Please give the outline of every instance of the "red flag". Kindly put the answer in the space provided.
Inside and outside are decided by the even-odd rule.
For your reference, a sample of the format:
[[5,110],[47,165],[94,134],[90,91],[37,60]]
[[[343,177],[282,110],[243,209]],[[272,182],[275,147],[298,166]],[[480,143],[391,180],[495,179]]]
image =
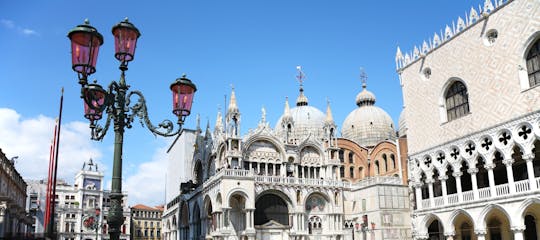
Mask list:
[[64,90],[62,87],[62,92],[60,100],[60,105],[59,116],[56,123],[54,134],[53,146],[51,146],[51,157],[49,165],[49,174],[47,194],[48,196],[46,210],[48,211],[48,215],[46,212],[45,228],[46,227],[49,238],[54,236],[55,197],[56,195],[56,186],[58,162],[58,154],[60,139],[61,121],[62,117],[63,99],[63,94]]

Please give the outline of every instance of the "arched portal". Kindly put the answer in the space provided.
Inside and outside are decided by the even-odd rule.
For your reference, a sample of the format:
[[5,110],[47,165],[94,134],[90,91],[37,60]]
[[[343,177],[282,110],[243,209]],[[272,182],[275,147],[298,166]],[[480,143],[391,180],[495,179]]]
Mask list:
[[230,218],[229,220],[234,230],[237,234],[237,236],[240,236],[240,233],[246,229],[246,219],[244,209],[245,211],[246,201],[245,197],[239,194],[236,194],[232,195],[229,201],[230,211]]
[[486,224],[487,234],[486,239],[495,240],[499,240],[512,239],[512,234],[510,230],[510,224],[507,215],[498,208],[494,208],[491,212],[487,214],[486,219]]
[[444,240],[444,230],[442,225],[440,221],[436,219],[435,219],[429,224],[428,229],[429,240]]
[[201,239],[202,233],[202,227],[201,214],[200,209],[198,204],[196,203],[193,210],[193,218],[194,226],[193,233],[194,239]]
[[272,220],[273,220],[285,226],[289,225],[289,217],[288,208],[286,202],[280,197],[274,194],[266,194],[257,199],[255,206],[255,211],[254,215],[255,221],[254,225],[262,225]]
[[458,214],[454,217],[453,221],[453,225],[455,229],[456,236],[455,239],[458,240],[475,240],[477,239],[475,234],[474,233],[474,222],[468,213],[463,210],[458,210]]
[[538,234],[540,227],[539,223],[540,211],[540,199],[537,198],[528,199],[523,202],[521,209],[523,209],[521,216],[522,217],[520,221],[525,227],[523,234],[524,240],[535,240],[539,238]]

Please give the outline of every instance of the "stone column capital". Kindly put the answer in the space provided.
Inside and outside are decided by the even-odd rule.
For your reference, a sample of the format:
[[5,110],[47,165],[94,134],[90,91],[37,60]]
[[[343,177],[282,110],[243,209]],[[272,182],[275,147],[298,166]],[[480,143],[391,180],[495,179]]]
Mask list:
[[487,233],[486,229],[475,229],[474,232],[477,236],[483,236],[487,235]]
[[467,170],[468,173],[472,175],[475,174],[477,174],[479,170],[476,168],[471,168]]
[[512,226],[511,229],[514,233],[521,233],[525,231],[526,227],[525,225],[521,225],[517,226]]
[[534,160],[534,154],[530,153],[532,154],[526,154],[521,157],[527,162],[530,162]]
[[493,170],[495,168],[495,164],[491,163],[486,163],[484,166],[485,169],[489,171],[489,170]]
[[506,159],[505,159],[501,162],[504,164],[508,167],[510,166],[511,167],[514,162],[514,159],[510,158]]
[[442,175],[438,177],[439,180],[444,181],[448,180],[448,176],[446,175]]
[[452,175],[457,178],[458,177],[460,177],[464,174],[461,172],[453,172]]

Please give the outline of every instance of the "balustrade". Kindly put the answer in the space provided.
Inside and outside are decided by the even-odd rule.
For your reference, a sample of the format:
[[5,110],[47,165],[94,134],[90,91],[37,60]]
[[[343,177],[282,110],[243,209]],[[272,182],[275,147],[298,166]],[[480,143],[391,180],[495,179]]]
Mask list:
[[444,201],[443,196],[438,196],[440,197],[435,197],[434,200],[434,207],[439,207],[444,205]]
[[448,204],[453,204],[458,202],[458,195],[457,193],[455,194],[451,194],[447,196],[448,198]]
[[496,191],[496,196],[499,196],[508,195],[510,192],[509,184],[508,183],[506,184],[498,185],[495,187]]
[[430,205],[430,199],[423,199],[422,202],[422,208],[424,209],[432,207]]
[[530,180],[527,179],[523,180],[515,182],[515,186],[516,190],[517,193],[522,192],[528,191],[530,190],[530,186],[529,181]]
[[478,190],[479,192],[479,198],[482,199],[488,198],[492,196],[491,195],[490,187],[485,187],[487,188],[482,188]]
[[468,191],[464,192],[463,193],[463,201],[466,202],[473,201],[474,199],[474,194],[473,190]]

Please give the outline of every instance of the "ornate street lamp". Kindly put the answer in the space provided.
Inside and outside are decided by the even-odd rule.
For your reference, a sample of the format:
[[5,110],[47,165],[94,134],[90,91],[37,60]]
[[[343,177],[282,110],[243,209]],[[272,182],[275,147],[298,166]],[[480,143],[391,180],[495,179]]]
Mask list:
[[[103,140],[112,120],[115,134],[113,171],[110,199],[111,203],[108,218],[110,239],[114,240],[119,239],[122,223],[124,222],[121,201],[123,196],[121,183],[122,175],[122,153],[124,128],[130,128],[136,116],[154,134],[165,136],[173,136],[181,134],[183,122],[190,113],[196,86],[184,75],[173,82],[170,86],[173,98],[173,107],[172,111],[177,117],[178,129],[174,131],[173,121],[165,120],[156,126],[152,124],[148,116],[146,101],[141,91],[130,91],[125,79],[125,73],[128,69],[128,63],[134,59],[137,40],[140,36],[139,30],[127,19],[115,25],[112,30],[115,40],[115,58],[120,61],[121,76],[118,82],[112,81],[106,89],[96,82],[88,83],[88,76],[96,72],[96,65],[99,48],[103,43],[103,36],[85,19],[85,23],[76,27],[69,32],[68,36],[71,41],[72,55],[72,68],[78,75],[84,107],[84,117],[90,121],[91,135],[92,140]],[[103,127],[97,123],[103,117],[103,113],[108,114]],[[137,96],[137,103],[130,105],[132,94]]]

